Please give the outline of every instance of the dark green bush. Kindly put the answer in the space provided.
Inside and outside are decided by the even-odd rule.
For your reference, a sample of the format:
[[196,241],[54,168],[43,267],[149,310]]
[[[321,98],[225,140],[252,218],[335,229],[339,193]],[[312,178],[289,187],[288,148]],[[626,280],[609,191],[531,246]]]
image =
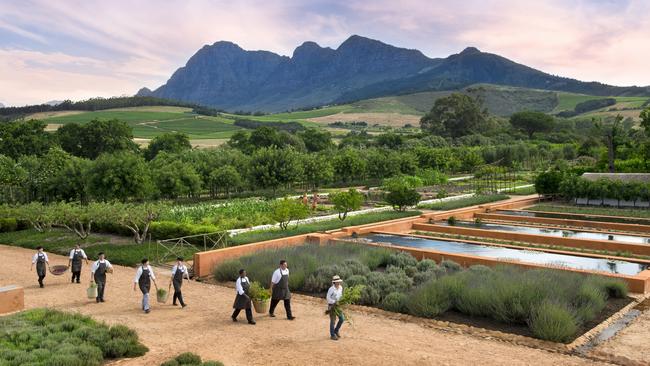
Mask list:
[[366,265],[355,259],[347,259],[343,262],[343,266],[352,274],[350,275],[366,275],[370,271],[367,265]]
[[161,365],[159,366],[178,366],[180,365],[176,359],[171,359],[161,363]]
[[441,267],[444,268],[447,273],[452,273],[460,271],[462,268],[459,264],[453,261],[449,260],[442,260],[440,264]]
[[224,364],[222,362],[218,361],[206,361],[202,363],[201,366],[224,366]]
[[349,287],[360,285],[366,285],[367,281],[367,280],[366,276],[358,275],[353,275],[346,279],[344,279],[345,284]]
[[575,318],[567,308],[561,305],[553,303],[549,301],[545,301],[536,307],[532,314],[529,322],[529,326],[534,335],[538,338],[558,342],[566,342],[571,340],[578,330],[577,322]]
[[408,296],[406,293],[398,292],[392,292],[383,299],[381,303],[381,308],[385,310],[394,312],[398,312],[402,313],[406,311],[406,304],[408,300]]
[[193,353],[187,352],[179,354],[175,359],[181,365],[194,365],[201,364],[202,360],[200,356]]
[[452,300],[451,296],[446,290],[438,281],[430,281],[413,292],[407,302],[406,307],[409,313],[418,316],[429,318],[435,317],[451,309],[452,305]]
[[376,305],[381,301],[381,297],[379,291],[373,287],[369,286],[365,286],[361,291],[361,295],[360,304],[365,305],[371,306]]
[[374,248],[377,250],[364,251],[360,256],[360,261],[366,265],[370,270],[374,270],[378,268],[387,266],[390,257],[393,251],[385,248]]
[[0,218],[0,232],[12,232],[18,230],[18,221],[14,218]]
[[424,259],[420,261],[419,261],[416,266],[418,271],[425,272],[433,269],[438,268],[438,266],[434,260],[428,259]]

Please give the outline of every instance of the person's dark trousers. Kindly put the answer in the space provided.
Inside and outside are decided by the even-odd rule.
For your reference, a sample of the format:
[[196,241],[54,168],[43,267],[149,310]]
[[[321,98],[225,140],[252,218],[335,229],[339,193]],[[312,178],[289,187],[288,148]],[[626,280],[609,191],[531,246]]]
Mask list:
[[[343,313],[341,312],[337,315],[335,311],[330,311],[330,336],[333,336],[338,335],[340,329],[345,319]],[[338,321],[337,323],[336,320],[338,317]]]
[[75,278],[77,283],[80,283],[80,277],[81,271],[73,271],[72,273],[72,277],[71,282],[75,282]]
[[43,280],[46,277],[44,276],[40,276],[39,274],[38,278],[38,282],[40,287],[44,287]]
[[173,304],[175,305],[177,301],[178,300],[181,306],[185,306],[185,303],[184,303],[181,291],[174,291],[173,298]]
[[98,296],[97,295],[97,300],[102,301],[104,300],[104,296],[105,282],[96,282],[97,286]]
[[[287,318],[291,319],[292,317],[290,299],[284,299],[284,305],[287,317]],[[269,313],[274,315],[274,311],[280,300],[281,299],[272,299],[271,301]]]
[[[246,308],[248,309],[245,309],[246,318],[249,323],[254,321],[253,318],[252,309],[250,308]],[[233,311],[232,318],[236,319],[239,314],[241,310],[242,309],[236,309]]]

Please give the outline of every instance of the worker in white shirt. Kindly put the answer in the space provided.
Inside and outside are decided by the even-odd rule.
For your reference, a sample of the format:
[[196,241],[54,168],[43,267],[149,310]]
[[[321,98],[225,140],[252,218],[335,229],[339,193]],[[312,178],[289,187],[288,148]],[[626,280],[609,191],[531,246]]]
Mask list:
[[113,269],[112,265],[109,261],[105,259],[105,254],[102,252],[98,253],[99,259],[92,264],[91,269],[91,283],[94,281],[97,285],[98,294],[96,300],[97,303],[104,302],[104,294],[106,283],[106,273],[112,273]]
[[49,262],[47,254],[43,250],[43,246],[39,246],[35,249],[37,249],[37,253],[33,256],[30,270],[31,272],[36,264],[36,271],[38,278],[39,287],[42,288],[44,287],[43,280],[46,275],[46,266],[49,267]]
[[71,267],[72,277],[70,282],[74,283],[76,278],[76,283],[80,283],[80,276],[82,269],[82,258],[88,265],[88,259],[86,254],[84,250],[80,248],[80,244],[76,244],[74,249],[71,250],[69,254],[69,262],[68,267]]
[[271,317],[275,317],[274,312],[275,309],[280,300],[283,300],[286,313],[288,320],[293,320],[296,318],[292,315],[290,302],[291,296],[289,288],[289,272],[288,265],[286,260],[281,260],[279,268],[275,270],[272,276],[271,283],[272,296],[271,299],[269,315]]
[[189,281],[190,279],[188,271],[186,266],[184,265],[182,257],[177,257],[177,262],[173,267],[171,272],[172,276],[171,278],[169,288],[173,285],[174,289],[173,300],[173,305],[176,306],[178,300],[182,308],[186,307],[185,303],[182,296],[181,290],[183,278],[185,278]]
[[143,258],[141,262],[141,266],[138,267],[134,280],[133,286],[133,290],[136,291],[136,284],[138,285],[143,295],[142,304],[142,310],[146,313],[150,313],[149,294],[151,283],[152,280],[157,290],[157,285],[155,280],[155,276],[152,269],[149,264],[147,258]]
[[247,320],[249,324],[253,325],[257,324],[256,323],[253,318],[251,306],[251,300],[249,291],[250,289],[250,282],[248,278],[244,269],[239,269],[239,276],[236,282],[236,297],[233,306],[234,311],[231,317],[234,322],[237,322],[237,317],[242,309],[246,310],[245,311]]
[[[330,338],[333,340],[338,340],[340,337],[339,331],[345,319],[343,313],[340,309],[337,309],[337,305],[343,294],[342,279],[338,275],[334,275],[332,281],[332,285],[329,289],[326,297],[328,305],[328,311],[330,318]],[[336,321],[338,317],[338,323]]]

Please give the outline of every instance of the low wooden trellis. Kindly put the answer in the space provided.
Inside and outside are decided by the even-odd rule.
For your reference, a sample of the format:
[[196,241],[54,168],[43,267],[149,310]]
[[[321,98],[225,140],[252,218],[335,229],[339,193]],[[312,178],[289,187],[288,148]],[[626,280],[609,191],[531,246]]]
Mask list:
[[[157,244],[155,252],[155,261],[157,266],[166,267],[173,267],[169,263],[175,261],[177,257],[182,256],[184,252],[183,249],[189,247],[196,248],[200,248],[202,243],[204,251],[223,248],[227,247],[228,232],[225,231],[211,233],[201,234],[161,240],[157,240]],[[193,261],[187,261],[187,265],[191,276],[193,276],[194,270],[194,265]]]

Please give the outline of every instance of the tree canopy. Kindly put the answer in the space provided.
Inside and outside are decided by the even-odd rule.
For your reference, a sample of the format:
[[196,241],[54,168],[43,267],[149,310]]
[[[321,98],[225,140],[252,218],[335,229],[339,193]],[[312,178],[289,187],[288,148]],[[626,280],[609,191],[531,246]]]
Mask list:
[[440,98],[436,100],[431,110],[421,119],[420,123],[422,129],[436,135],[449,136],[455,138],[474,133],[480,132],[482,127],[486,124],[488,115],[487,111],[482,107],[480,101],[465,94],[458,93],[454,93],[448,96]]
[[523,111],[513,114],[510,118],[510,122],[513,127],[522,131],[528,134],[529,139],[532,139],[534,133],[539,132],[547,132],[552,131],[555,125],[554,118],[551,116],[541,112],[531,111]]

